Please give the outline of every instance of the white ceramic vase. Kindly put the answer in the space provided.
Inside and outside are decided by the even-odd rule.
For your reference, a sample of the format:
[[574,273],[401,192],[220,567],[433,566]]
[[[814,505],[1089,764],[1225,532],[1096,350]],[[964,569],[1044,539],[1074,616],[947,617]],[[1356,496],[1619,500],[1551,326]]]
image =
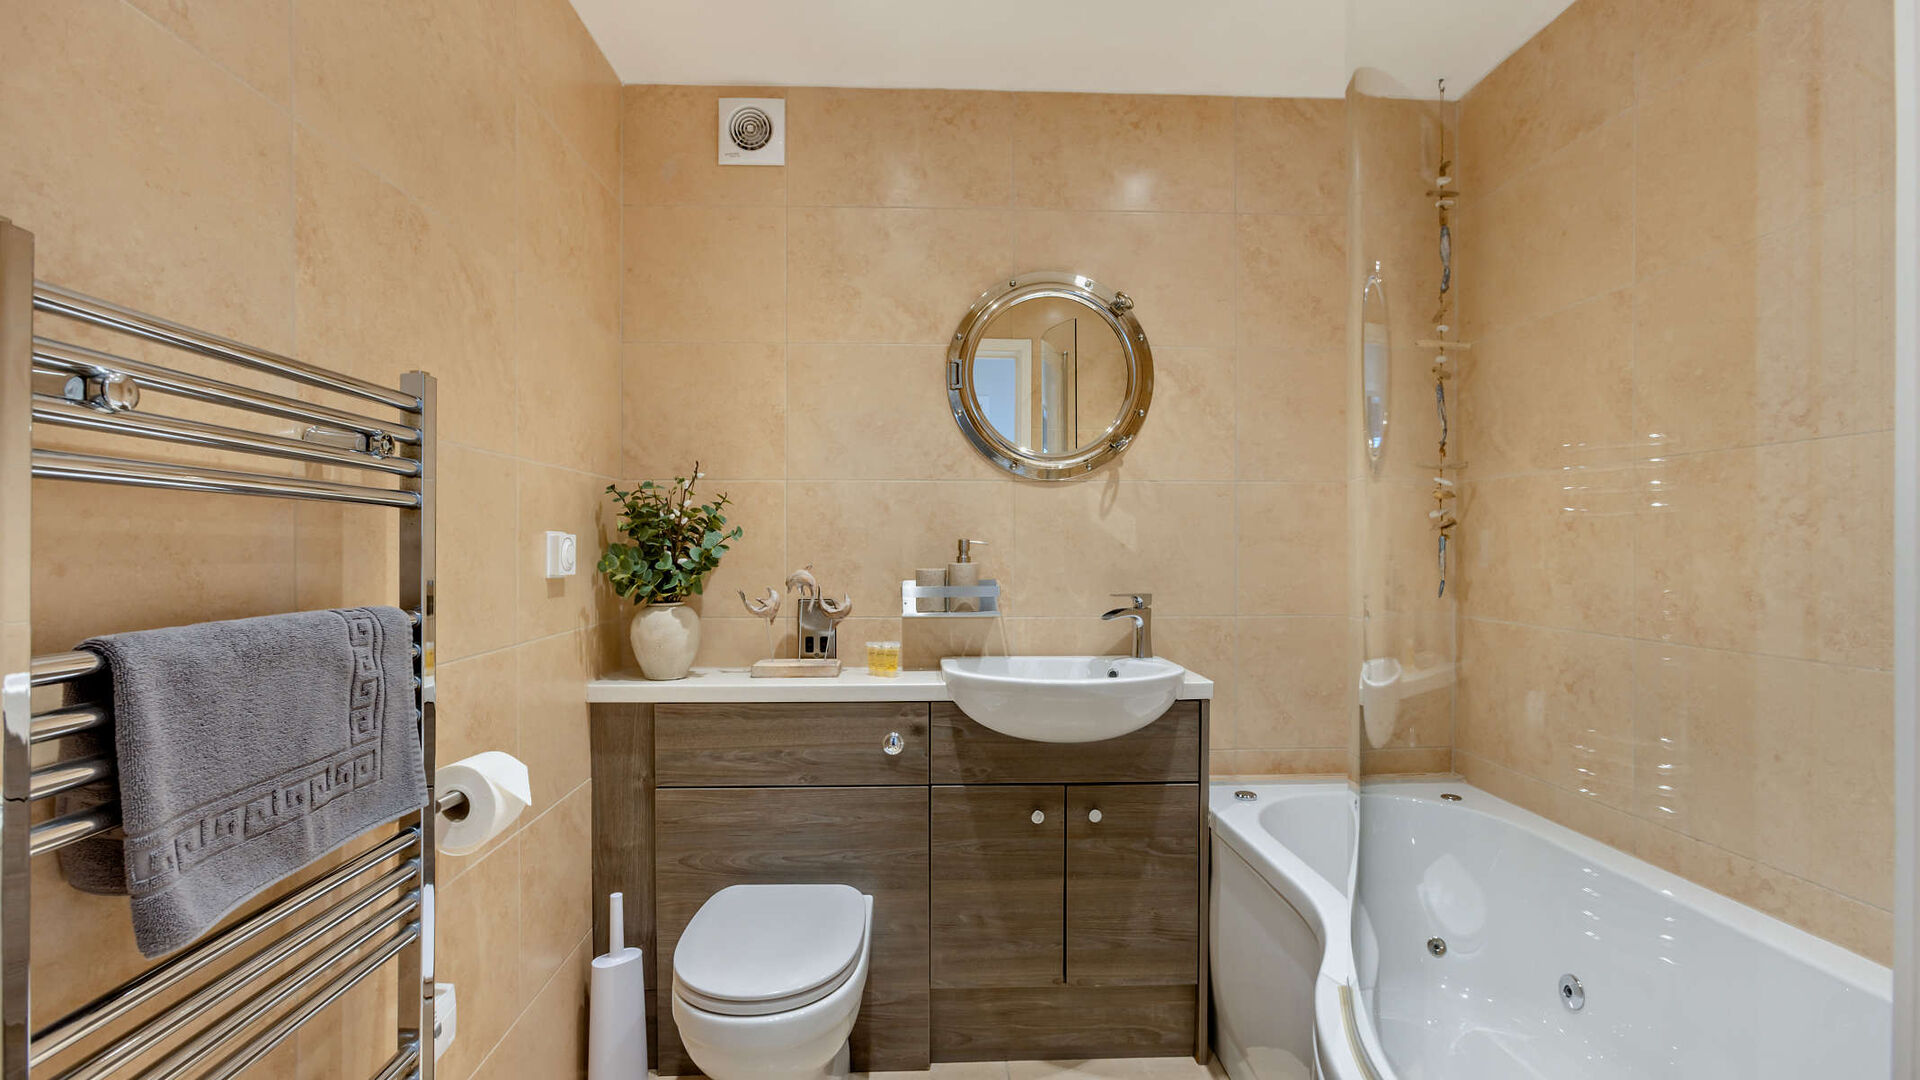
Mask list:
[[665,681],[685,678],[692,666],[700,644],[700,623],[698,614],[683,602],[646,604],[634,617],[630,626],[630,640],[643,674],[647,679]]

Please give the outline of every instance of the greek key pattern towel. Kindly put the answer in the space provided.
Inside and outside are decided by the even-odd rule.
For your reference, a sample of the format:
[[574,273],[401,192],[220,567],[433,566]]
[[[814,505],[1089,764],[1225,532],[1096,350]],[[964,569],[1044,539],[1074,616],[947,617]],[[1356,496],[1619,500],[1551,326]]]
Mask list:
[[81,644],[107,659],[124,841],[96,840],[61,849],[69,880],[78,888],[129,893],[137,945],[150,958],[186,946],[250,898],[355,837],[424,806],[426,795],[419,717],[413,705],[410,619],[393,607],[306,612],[105,636]]

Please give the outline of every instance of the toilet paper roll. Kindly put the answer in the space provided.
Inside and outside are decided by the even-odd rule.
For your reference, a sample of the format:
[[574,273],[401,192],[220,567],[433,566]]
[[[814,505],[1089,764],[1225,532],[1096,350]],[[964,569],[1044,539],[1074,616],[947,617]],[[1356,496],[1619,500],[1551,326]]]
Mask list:
[[436,773],[437,792],[458,791],[467,797],[465,814],[457,818],[442,813],[438,847],[447,854],[462,855],[471,853],[506,830],[532,801],[529,771],[524,763],[511,755],[500,751],[486,751],[438,769]]

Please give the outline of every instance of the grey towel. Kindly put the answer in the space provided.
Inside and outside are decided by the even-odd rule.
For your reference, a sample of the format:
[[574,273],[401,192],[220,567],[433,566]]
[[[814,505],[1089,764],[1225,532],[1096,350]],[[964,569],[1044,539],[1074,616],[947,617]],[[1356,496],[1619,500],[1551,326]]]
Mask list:
[[69,882],[81,889],[130,893],[136,942],[150,958],[187,945],[250,898],[351,839],[425,805],[426,792],[419,720],[411,690],[410,618],[396,608],[375,607],[299,613],[110,635],[80,645],[103,655],[110,672],[123,841],[91,840],[61,849]]

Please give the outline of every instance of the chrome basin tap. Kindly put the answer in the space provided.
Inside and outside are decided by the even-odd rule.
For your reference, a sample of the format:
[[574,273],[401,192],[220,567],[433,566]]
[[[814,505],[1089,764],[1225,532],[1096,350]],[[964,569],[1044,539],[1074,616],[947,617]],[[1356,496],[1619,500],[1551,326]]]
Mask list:
[[1134,625],[1134,639],[1132,657],[1137,658],[1149,658],[1154,655],[1151,642],[1152,597],[1151,593],[1117,593],[1112,596],[1129,600],[1130,605],[1105,612],[1101,617],[1104,622],[1119,619],[1131,619]]

